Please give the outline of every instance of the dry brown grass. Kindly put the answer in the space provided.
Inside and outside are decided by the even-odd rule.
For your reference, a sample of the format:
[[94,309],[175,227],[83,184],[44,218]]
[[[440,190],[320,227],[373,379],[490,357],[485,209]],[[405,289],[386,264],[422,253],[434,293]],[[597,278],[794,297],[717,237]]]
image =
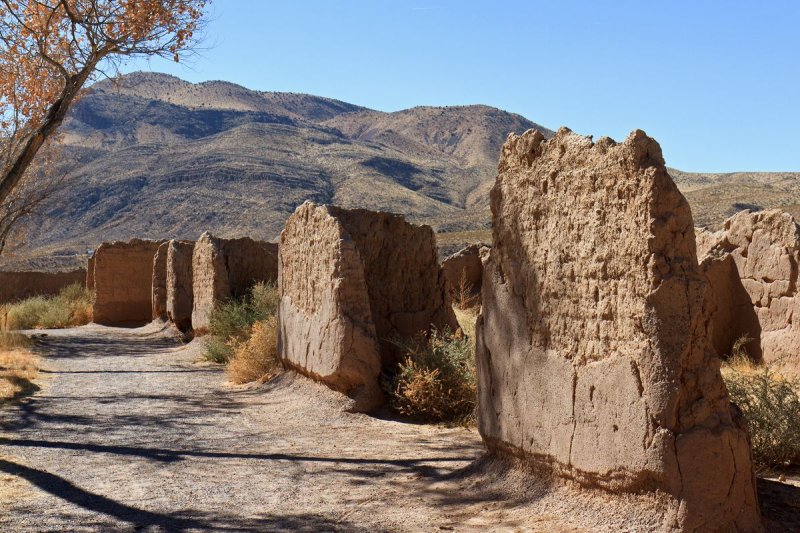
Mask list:
[[467,280],[466,269],[463,269],[459,281],[459,285],[455,288],[454,301],[454,307],[461,310],[472,309],[478,305],[480,298],[480,287],[476,287]]
[[477,316],[481,308],[477,307],[462,309],[455,305],[453,308],[458,323],[461,330],[466,337],[471,340],[474,346],[476,324]]
[[28,348],[30,342],[27,337],[19,334],[4,331],[0,331],[0,402],[12,400],[35,391],[38,387],[32,381],[38,376],[38,359]]
[[254,323],[249,338],[242,342],[233,341],[232,345],[233,355],[227,364],[227,373],[232,383],[241,384],[256,381],[264,382],[277,373],[281,366],[277,354],[277,342],[276,333],[277,323],[276,318],[273,314],[265,320]]

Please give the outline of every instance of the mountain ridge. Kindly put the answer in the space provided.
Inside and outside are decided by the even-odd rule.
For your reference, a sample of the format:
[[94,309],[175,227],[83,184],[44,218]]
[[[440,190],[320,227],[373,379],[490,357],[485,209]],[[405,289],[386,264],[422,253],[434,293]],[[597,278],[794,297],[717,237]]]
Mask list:
[[[254,91],[229,82],[213,81],[193,84],[170,75],[139,72],[94,84],[73,108],[63,126],[60,148],[64,156],[53,172],[65,176],[63,188],[28,225],[34,229],[1,261],[0,268],[74,266],[86,252],[103,241],[133,238],[197,238],[205,229],[223,237],[249,236],[267,240],[276,238],[286,218],[305,200],[402,213],[414,222],[431,224],[438,232],[471,232],[488,228],[490,217],[488,197],[501,147],[508,134],[538,128],[549,137],[553,131],[519,115],[484,105],[420,106],[388,113],[333,99],[300,93]],[[726,180],[719,175],[686,173],[674,169],[673,176],[689,199],[699,224],[712,223],[739,204],[768,207],[800,203],[799,175],[747,174]],[[769,193],[757,199],[759,189]]]

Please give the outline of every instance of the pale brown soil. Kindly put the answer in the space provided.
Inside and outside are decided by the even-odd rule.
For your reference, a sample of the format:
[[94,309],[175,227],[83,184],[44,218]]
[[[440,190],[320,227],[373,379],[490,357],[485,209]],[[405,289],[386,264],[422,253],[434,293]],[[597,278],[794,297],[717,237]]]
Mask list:
[[[36,344],[42,356],[41,390],[16,404],[0,406],[0,531],[536,531],[545,532],[610,531],[653,531],[661,521],[654,509],[663,507],[660,497],[616,496],[551,484],[501,462],[483,458],[483,447],[475,430],[422,425],[349,413],[347,401],[337,394],[294,374],[284,374],[262,386],[236,387],[226,384],[222,369],[199,361],[200,344],[181,345],[172,336],[153,327],[128,330],[91,326],[50,332]],[[771,531],[796,531],[798,491],[788,484],[763,481],[762,502],[772,518]]]

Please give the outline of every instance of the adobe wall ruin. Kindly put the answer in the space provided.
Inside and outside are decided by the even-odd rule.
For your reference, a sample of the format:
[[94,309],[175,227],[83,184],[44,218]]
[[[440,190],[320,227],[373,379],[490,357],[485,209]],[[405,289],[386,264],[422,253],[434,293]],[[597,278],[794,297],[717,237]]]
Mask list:
[[247,237],[235,239],[216,238],[206,231],[200,238],[194,247],[192,264],[193,272],[193,297],[192,326],[195,332],[201,334],[207,331],[209,324],[209,318],[215,302],[244,296],[251,287],[259,282],[276,282],[278,274],[278,244],[254,240]]
[[167,274],[166,285],[166,310],[168,319],[181,331],[189,331],[191,327],[192,308],[193,304],[192,259],[195,243],[190,241],[171,240],[168,244],[166,270]]
[[792,319],[800,313],[800,299],[798,295],[798,265],[800,261],[800,227],[791,215],[778,209],[759,212],[743,211],[728,219],[719,232],[698,231],[698,240],[704,242],[701,258],[701,269],[709,284],[705,313],[710,326],[713,345],[719,356],[730,356],[738,339],[750,339],[743,344],[750,357],[771,362],[780,362],[796,368],[800,359],[800,321]]
[[8,303],[21,300],[35,296],[46,296],[58,294],[60,290],[69,285],[77,283],[85,287],[86,275],[86,270],[80,269],[72,271],[60,272],[9,271],[0,271],[0,303]]
[[95,260],[93,254],[88,257],[87,264],[85,282],[85,286],[88,290],[93,291],[95,287],[94,284],[94,268]]
[[442,261],[442,269],[449,292],[454,301],[458,301],[463,308],[470,308],[480,305],[480,295],[483,273],[483,258],[487,256],[490,248],[484,245],[472,244],[449,256]]
[[369,410],[384,401],[377,381],[381,369],[397,362],[399,355],[392,341],[410,337],[434,327],[456,329],[457,325],[445,287],[443,274],[437,260],[434,234],[430,227],[409,224],[402,216],[357,209],[351,210],[306,202],[290,217],[281,235],[279,258],[279,310],[278,353],[286,364],[354,398],[358,409]]
[[688,204],[668,175],[658,143],[637,130],[619,144],[605,137],[595,142],[562,128],[549,142],[538,130],[510,136],[503,148],[496,183],[491,194],[494,239],[483,281],[483,308],[477,324],[478,426],[486,444],[492,453],[517,455],[542,468],[587,486],[614,491],[663,491],[674,498],[663,528],[685,531],[759,531],[760,525],[748,432],[732,407],[719,371],[720,363],[708,345],[702,311],[705,287],[696,258],[694,229]]
[[170,242],[164,242],[159,246],[153,259],[151,288],[152,292],[151,298],[152,308],[152,319],[165,321],[167,318],[167,250]]
[[94,273],[95,291],[93,305],[94,322],[109,325],[125,325],[142,324],[150,321],[152,317],[152,282],[154,257],[162,242],[136,239],[126,242],[117,241],[110,243],[104,243],[97,248],[93,256],[95,264]]

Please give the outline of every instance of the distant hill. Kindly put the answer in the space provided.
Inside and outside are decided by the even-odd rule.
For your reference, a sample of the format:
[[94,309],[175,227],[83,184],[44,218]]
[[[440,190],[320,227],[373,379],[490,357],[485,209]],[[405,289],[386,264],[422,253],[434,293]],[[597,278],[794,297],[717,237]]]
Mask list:
[[[36,220],[29,220],[25,243],[0,261],[0,268],[30,268],[49,269],[73,266],[84,261],[82,254],[104,241],[134,237],[195,239],[205,229],[225,237],[248,235],[263,239],[276,239],[286,219],[304,199],[403,213],[413,221],[429,223],[438,231],[472,236],[489,226],[488,194],[494,179],[500,149],[508,134],[536,127],[549,136],[553,132],[519,115],[486,106],[417,107],[388,114],[332,99],[302,94],[253,91],[221,80],[194,84],[160,73],[134,73],[113,81],[100,81],[75,105],[63,127],[62,158],[56,173],[66,176],[63,192],[51,201]],[[767,207],[800,203],[798,174],[693,174],[671,171],[691,201],[697,223],[713,223],[743,206]],[[456,238],[443,239],[457,247]]]

